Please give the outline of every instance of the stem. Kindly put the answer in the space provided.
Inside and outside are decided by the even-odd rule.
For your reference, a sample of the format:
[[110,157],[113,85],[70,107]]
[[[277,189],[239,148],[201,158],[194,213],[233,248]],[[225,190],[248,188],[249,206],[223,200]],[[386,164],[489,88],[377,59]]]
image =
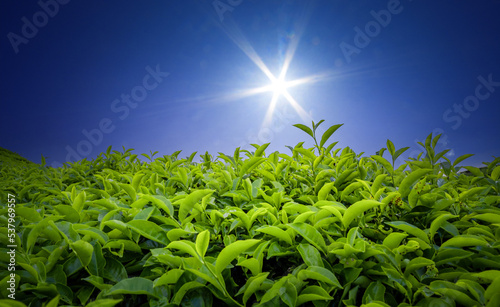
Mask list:
[[207,265],[203,257],[202,260],[202,261],[209,271],[213,276],[223,291],[223,294],[233,302],[239,306],[243,307],[245,306],[241,304],[237,301],[228,293],[226,288],[224,284],[221,283],[217,275],[211,270],[210,266]]

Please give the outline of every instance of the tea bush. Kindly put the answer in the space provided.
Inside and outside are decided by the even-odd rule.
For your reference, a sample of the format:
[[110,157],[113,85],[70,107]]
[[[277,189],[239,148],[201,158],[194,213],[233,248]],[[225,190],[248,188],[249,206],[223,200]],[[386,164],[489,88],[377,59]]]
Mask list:
[[[267,144],[254,146],[254,152],[236,149],[232,156],[220,153],[215,157],[205,152],[199,162],[193,162],[196,152],[183,159],[177,153],[155,158],[156,153],[142,154],[149,162],[143,162],[131,149],[120,152],[109,149],[91,161],[85,159],[56,168],[35,164],[2,149],[1,155],[1,241],[0,306],[346,306],[500,306],[500,157],[481,168],[465,167],[471,175],[460,174],[458,164],[472,155],[464,155],[452,162],[441,152],[434,151],[440,136],[429,135],[422,145],[424,153],[395,168],[396,159],[409,148],[396,149],[391,140],[375,155],[364,157],[347,147],[334,150],[335,142],[325,147],[326,142],[341,125],[331,126],[317,141],[316,132],[320,122],[311,126],[294,125],[314,138],[315,147],[305,149],[302,142],[291,148],[291,154],[275,152],[266,155]],[[8,299],[9,261],[9,245],[16,244],[16,301]],[[8,219],[11,199],[15,198],[15,223]]]

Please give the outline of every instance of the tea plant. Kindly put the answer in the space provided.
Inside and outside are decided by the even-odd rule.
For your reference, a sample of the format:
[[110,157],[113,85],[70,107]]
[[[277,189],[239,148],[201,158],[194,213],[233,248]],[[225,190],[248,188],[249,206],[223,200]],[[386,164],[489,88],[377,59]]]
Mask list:
[[[318,142],[317,129],[322,122],[295,126],[313,137],[314,148],[304,148],[304,142],[291,147],[291,155],[278,152],[265,153],[269,144],[254,145],[255,151],[235,150],[233,154],[201,155],[201,163],[193,162],[196,152],[182,160],[179,151],[171,155],[143,154],[148,162],[142,162],[132,149],[114,152],[110,148],[91,161],[85,159],[56,168],[31,163],[5,150],[1,151],[0,167],[2,192],[0,222],[1,228],[0,284],[6,285],[8,278],[7,193],[17,197],[15,229],[16,257],[16,302],[8,299],[7,286],[0,287],[0,306],[361,306],[500,306],[500,158],[485,164],[485,168],[464,167],[471,175],[461,173],[459,164],[471,155],[464,155],[451,162],[443,152],[434,152],[440,136],[429,135],[422,145],[426,153],[395,168],[396,161],[408,148],[396,149],[391,140],[375,155],[364,157],[347,148],[333,150],[337,142],[324,146],[342,124],[329,127]],[[390,161],[383,157],[385,149],[391,155]]]

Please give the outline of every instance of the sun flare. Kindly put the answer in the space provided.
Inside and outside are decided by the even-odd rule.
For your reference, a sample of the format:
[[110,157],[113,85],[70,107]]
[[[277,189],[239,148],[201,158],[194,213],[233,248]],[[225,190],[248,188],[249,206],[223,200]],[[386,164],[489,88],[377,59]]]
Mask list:
[[273,94],[278,96],[283,95],[285,94],[288,87],[289,86],[286,81],[281,78],[276,78],[272,83],[270,87]]

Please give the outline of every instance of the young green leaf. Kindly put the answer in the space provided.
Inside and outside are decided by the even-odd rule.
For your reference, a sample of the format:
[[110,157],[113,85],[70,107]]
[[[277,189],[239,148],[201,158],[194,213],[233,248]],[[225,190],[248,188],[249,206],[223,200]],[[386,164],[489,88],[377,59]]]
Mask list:
[[498,167],[495,167],[491,173],[490,178],[496,181],[497,180],[500,178],[500,166],[496,166]]
[[80,213],[83,210],[84,204],[86,200],[86,196],[85,191],[81,191],[74,199],[72,206],[76,211],[76,212]]
[[190,241],[183,240],[180,240],[169,243],[166,247],[168,249],[172,249],[170,248],[176,249],[189,254],[195,258],[201,260],[200,255],[197,251],[197,245]]
[[185,294],[194,289],[205,287],[205,285],[196,281],[189,281],[189,282],[182,284],[182,285],[175,293],[174,297],[172,301],[175,306],[177,306],[181,305],[183,299],[185,295]]
[[412,172],[404,178],[399,186],[398,190],[401,195],[401,197],[407,197],[410,192],[410,187],[423,176],[427,174],[432,172],[432,169],[418,169]]
[[147,295],[159,299],[159,297],[154,293],[153,286],[153,281],[142,277],[133,277],[121,281],[116,284],[107,292],[107,296],[124,294]]
[[372,208],[382,205],[383,204],[379,202],[374,200],[362,200],[355,203],[348,207],[343,217],[342,222],[345,228],[347,229],[351,222],[357,217],[366,211]]
[[390,154],[394,157],[395,153],[395,148],[393,142],[388,139],[387,140],[387,148]]
[[343,124],[336,124],[338,125],[334,125],[328,128],[322,136],[321,141],[319,146],[322,147],[336,130],[340,128]]
[[427,235],[424,231],[417,227],[413,225],[406,222],[400,221],[396,221],[392,222],[386,222],[386,224],[403,231],[416,237],[428,244],[430,243],[429,239]]
[[88,266],[92,258],[92,254],[94,249],[92,245],[91,244],[87,242],[82,240],[79,240],[75,242],[70,244],[71,249],[74,251],[78,258],[81,262],[83,266]]
[[239,176],[242,177],[247,174],[251,172],[253,169],[257,167],[265,161],[266,159],[262,157],[252,157],[254,158],[247,159],[243,164],[240,170]]
[[497,296],[496,297],[495,301],[498,302],[499,300],[498,294],[500,293],[500,275],[497,275],[497,276],[488,287],[485,292],[484,295],[485,299],[490,302],[492,301],[495,296]]
[[313,132],[315,132],[317,128],[318,128],[320,124],[324,122],[324,120],[320,120],[316,125],[313,120],[313,123],[312,121]]
[[154,223],[150,221],[142,220],[130,220],[126,225],[131,229],[146,238],[165,245],[168,245],[170,242],[167,237],[166,233],[161,227]]
[[252,239],[248,239],[246,240],[242,240],[234,242],[224,248],[219,254],[217,258],[215,266],[216,274],[220,274],[234,259],[247,250],[256,244],[260,242],[260,240]]
[[393,162],[395,162],[400,155],[410,148],[411,147],[403,147],[405,148],[401,148],[397,150],[393,156]]
[[202,231],[204,232],[199,233],[196,239],[196,250],[201,257],[204,258],[206,252],[210,241],[210,234],[209,230]]
[[435,264],[432,260],[422,257],[416,257],[418,258],[413,258],[406,266],[405,270],[404,275],[407,279],[411,273],[420,268],[426,266],[434,265]]
[[215,190],[208,189],[205,189],[201,190],[197,190],[191,193],[185,198],[180,201],[179,214],[179,220],[182,222],[187,216],[193,208],[202,198],[212,194]]
[[324,267],[324,265],[319,252],[315,247],[309,244],[302,244],[302,243],[297,246],[297,249],[305,263],[309,266],[313,266]]
[[300,270],[297,277],[301,280],[314,279],[326,283],[339,288],[343,290],[343,288],[336,277],[333,272],[325,268],[316,266],[311,266],[306,269]]
[[303,223],[295,223],[291,224],[286,225],[294,230],[306,240],[317,248],[324,252],[326,252],[326,244],[323,237],[322,236],[319,232],[319,231],[309,224]]
[[302,124],[294,124],[293,126],[298,128],[310,135],[310,136],[314,138],[314,135],[312,130],[308,127]]
[[383,241],[383,245],[387,246],[390,250],[394,250],[393,249],[398,247],[404,238],[405,239],[408,235],[409,234],[398,232],[391,232]]
[[316,159],[316,155],[312,152],[311,151],[304,148],[295,148],[294,151],[299,153],[307,157],[313,161]]
[[260,288],[262,284],[266,279],[269,274],[269,272],[265,272],[249,278],[246,283],[240,290],[238,293],[243,290],[244,291],[243,298],[243,302],[246,306],[246,303],[251,296]]
[[432,141],[432,148],[435,148],[439,140],[442,135],[443,134],[438,134]]
[[478,246],[488,247],[489,245],[487,241],[481,237],[473,235],[459,235],[448,240],[441,245],[441,248],[448,247],[459,247]]
[[290,236],[287,232],[280,228],[276,226],[266,226],[255,230],[258,232],[260,232],[271,235],[281,240],[286,242],[287,244],[292,245],[292,240]]
[[331,182],[323,185],[323,186],[318,193],[318,200],[327,200],[328,196],[333,188],[334,192],[337,192],[337,190],[334,185],[335,183],[336,182]]
[[298,297],[296,302],[297,306],[299,306],[307,302],[312,301],[321,300],[319,301],[327,300],[331,300],[333,299],[323,288],[318,286],[313,285],[307,287],[302,291]]
[[370,157],[379,163],[386,168],[387,171],[391,174],[394,172],[393,168],[391,164],[391,163],[381,156],[377,155],[374,155]]
[[430,226],[429,233],[431,239],[432,239],[439,228],[449,219],[458,217],[459,216],[455,215],[445,213],[438,216],[438,217],[433,220]]

